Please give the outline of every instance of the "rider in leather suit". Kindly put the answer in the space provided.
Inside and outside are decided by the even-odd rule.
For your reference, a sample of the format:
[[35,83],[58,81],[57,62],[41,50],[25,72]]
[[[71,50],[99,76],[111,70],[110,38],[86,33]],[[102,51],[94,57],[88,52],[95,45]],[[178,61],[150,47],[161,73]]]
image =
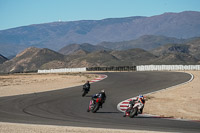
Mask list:
[[88,89],[86,90],[90,91],[90,84],[88,80],[83,86],[83,89]]
[[102,102],[100,104],[101,109],[104,102],[105,104],[106,97],[105,90],[101,90],[101,92],[92,96],[93,103],[94,102],[95,102],[97,98],[101,98],[102,100]]
[[131,100],[129,103],[129,109],[126,110],[124,114],[124,118],[126,116],[126,112],[130,112],[130,109],[132,109],[135,103],[138,102],[143,104],[142,108],[139,110],[139,113],[142,114],[143,112],[144,105],[145,103],[144,96],[143,95],[139,95],[136,99]]

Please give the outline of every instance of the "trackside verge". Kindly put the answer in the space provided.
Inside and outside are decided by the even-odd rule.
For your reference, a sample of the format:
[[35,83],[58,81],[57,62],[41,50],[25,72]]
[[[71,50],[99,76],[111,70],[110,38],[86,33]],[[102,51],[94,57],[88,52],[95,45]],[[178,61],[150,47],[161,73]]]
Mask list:
[[[136,98],[137,97],[134,97],[127,99],[121,102],[117,105],[117,109],[121,112],[124,112],[126,110],[130,100],[132,100]],[[186,84],[190,82],[194,79],[194,75],[190,73],[187,74],[190,74],[191,77],[190,80],[187,81],[183,83],[173,86],[167,88],[152,92],[145,94],[144,93],[145,96],[155,93],[165,90],[167,90],[181,85]],[[171,118],[167,117],[163,117],[155,115],[147,114],[142,114],[143,117],[149,117],[164,118],[173,119],[178,120],[182,120],[187,121],[189,120],[183,119],[177,119],[173,118],[169,117]]]

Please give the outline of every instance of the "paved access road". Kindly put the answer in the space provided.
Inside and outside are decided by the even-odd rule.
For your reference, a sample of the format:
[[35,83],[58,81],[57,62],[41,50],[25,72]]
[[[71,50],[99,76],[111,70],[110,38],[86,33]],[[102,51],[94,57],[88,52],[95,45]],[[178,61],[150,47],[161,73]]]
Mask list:
[[[192,132],[200,132],[200,122],[190,122],[173,120],[169,120],[157,118],[136,117],[132,119],[127,117],[125,118],[121,116],[124,115],[117,110],[117,104],[123,100],[139,95],[165,88],[187,81],[192,77],[188,74],[184,73],[172,72],[123,72],[121,73],[104,73],[109,77],[99,82],[97,82],[91,85],[92,88],[90,93],[85,97],[81,97],[82,91],[81,93],[82,87],[81,86],[54,91],[41,93],[17,96],[8,97],[4,97],[0,98],[0,121],[5,122],[30,123],[41,124],[62,125],[107,128],[130,129],[152,130],[165,131]],[[92,94],[100,91],[101,89],[105,89],[107,96],[107,100],[102,109],[101,109],[96,113],[91,113],[86,112]]]

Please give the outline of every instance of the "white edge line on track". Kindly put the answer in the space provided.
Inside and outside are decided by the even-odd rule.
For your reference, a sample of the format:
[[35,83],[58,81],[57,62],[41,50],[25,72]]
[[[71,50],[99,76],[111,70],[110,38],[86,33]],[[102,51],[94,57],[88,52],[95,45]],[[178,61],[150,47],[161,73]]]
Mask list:
[[[158,92],[165,90],[172,89],[170,88],[176,87],[181,85],[186,84],[190,82],[194,79],[194,75],[188,72],[183,72],[188,74],[192,75],[191,76],[190,80],[187,81],[180,84],[179,84],[166,88],[156,91],[145,94],[143,95],[148,95]],[[198,121],[186,119],[173,118],[169,118],[161,117],[156,115],[146,114],[142,114],[142,116],[159,118],[167,119],[174,120],[187,121],[191,121],[200,122]],[[121,102],[117,105],[117,109],[121,112],[125,112],[120,109],[120,104],[121,106],[123,102],[127,102],[131,99],[136,98],[134,97],[127,99]]]

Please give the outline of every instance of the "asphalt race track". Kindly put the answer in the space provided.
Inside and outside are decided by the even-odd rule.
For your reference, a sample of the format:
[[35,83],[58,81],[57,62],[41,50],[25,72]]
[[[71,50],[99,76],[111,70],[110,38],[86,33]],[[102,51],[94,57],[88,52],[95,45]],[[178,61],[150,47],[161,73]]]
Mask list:
[[[187,121],[173,120],[166,119],[145,117],[139,116],[132,119],[128,117],[124,118],[122,113],[117,110],[117,104],[124,100],[138,95],[143,94],[176,85],[189,80],[191,77],[190,75],[185,73],[171,72],[124,72],[122,73],[104,73],[109,77],[101,81],[91,84],[91,90],[86,97],[81,97],[82,91],[82,86],[64,89],[56,91],[47,92],[34,94],[22,95],[18,96],[4,97],[0,98],[0,121],[3,122],[29,123],[36,124],[64,125],[71,126],[94,127],[105,128],[130,129],[162,131],[189,132],[200,132],[200,122]],[[86,112],[87,108],[92,95],[100,91],[101,89],[105,89],[107,96],[107,100],[102,109],[101,109],[96,113]]]

